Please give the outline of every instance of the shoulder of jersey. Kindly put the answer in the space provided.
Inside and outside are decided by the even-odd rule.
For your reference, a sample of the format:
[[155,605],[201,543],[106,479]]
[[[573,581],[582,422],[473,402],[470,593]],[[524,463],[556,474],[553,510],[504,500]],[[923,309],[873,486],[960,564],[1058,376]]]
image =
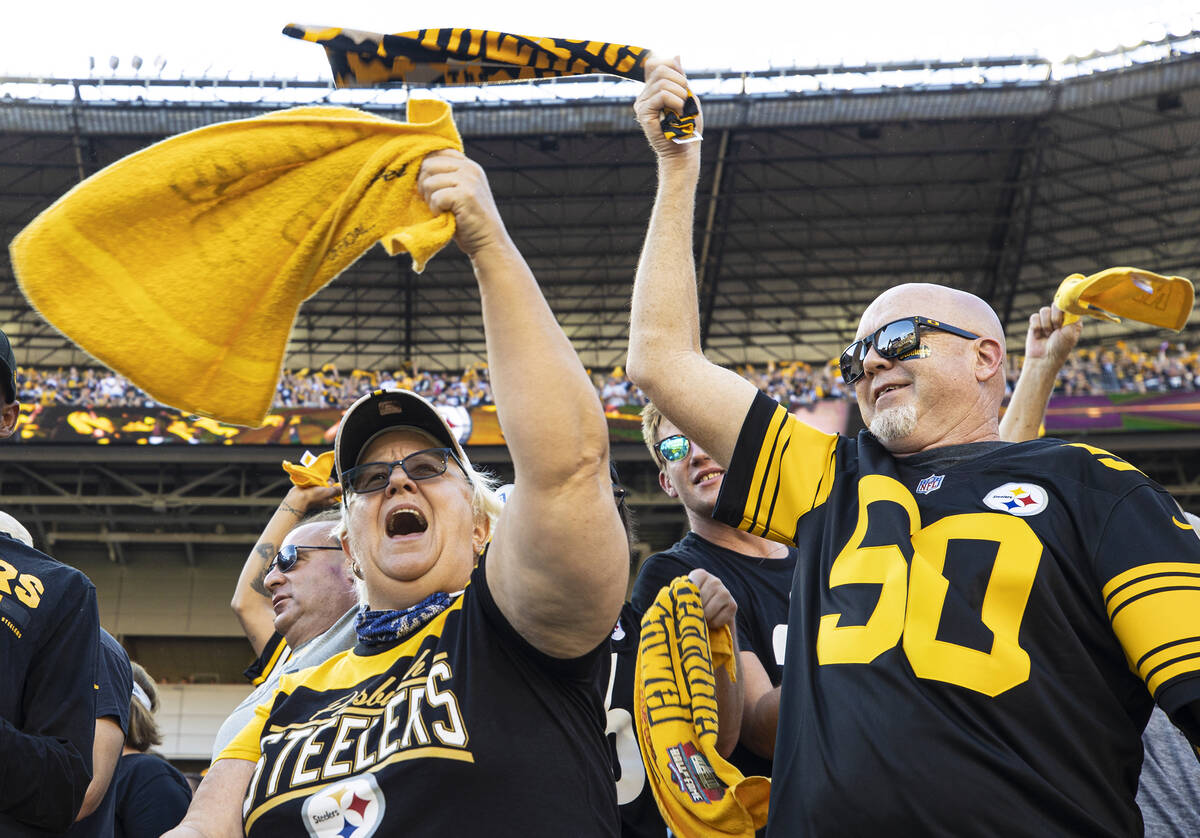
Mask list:
[[1123,491],[1133,486],[1149,482],[1149,478],[1133,464],[1118,455],[1101,448],[1082,442],[1075,443],[1058,440],[1046,440],[1050,444],[1042,450],[1034,451],[1034,456],[1044,457],[1048,479],[1058,474],[1066,478],[1073,478],[1099,489],[1110,489],[1114,491]]

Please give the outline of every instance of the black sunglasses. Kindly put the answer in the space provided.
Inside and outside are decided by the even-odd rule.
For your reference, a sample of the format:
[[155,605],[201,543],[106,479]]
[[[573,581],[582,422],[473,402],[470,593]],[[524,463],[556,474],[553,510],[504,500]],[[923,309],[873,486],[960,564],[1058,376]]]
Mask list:
[[432,448],[415,452],[398,461],[365,463],[346,470],[341,477],[343,492],[366,494],[381,491],[388,485],[393,469],[398,466],[413,480],[426,480],[445,474],[449,461],[453,460],[467,477],[467,471],[451,448]]
[[969,339],[977,339],[978,335],[923,316],[910,316],[886,324],[867,337],[850,344],[840,357],[840,369],[843,380],[848,386],[855,383],[864,376],[864,362],[871,347],[883,358],[904,360],[904,356],[919,349],[921,328],[938,330]]
[[341,546],[322,546],[289,544],[282,547],[267,567],[264,576],[277,568],[282,573],[286,573],[292,570],[297,563],[299,550],[341,550]]
[[667,437],[655,444],[655,448],[665,461],[675,462],[681,460],[687,455],[690,449],[690,442],[687,437],[681,434],[676,434]]

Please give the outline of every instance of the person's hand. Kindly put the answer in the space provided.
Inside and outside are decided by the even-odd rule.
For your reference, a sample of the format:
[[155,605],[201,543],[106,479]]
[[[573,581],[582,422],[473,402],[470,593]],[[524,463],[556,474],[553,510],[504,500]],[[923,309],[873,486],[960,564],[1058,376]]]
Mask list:
[[1082,330],[1082,321],[1077,321],[1069,325],[1063,326],[1064,312],[1056,306],[1044,306],[1030,317],[1030,324],[1027,334],[1025,351],[1026,361],[1044,362],[1054,365],[1056,369],[1061,368],[1076,345]]
[[688,578],[698,587],[704,610],[705,619],[710,631],[728,625],[732,631],[737,611],[737,604],[728,590],[719,578],[705,570],[697,568],[688,573]]
[[311,513],[334,506],[341,498],[341,486],[335,485],[302,487],[292,486],[280,505],[280,509],[290,512],[300,519]]
[[463,252],[472,257],[483,250],[507,241],[507,234],[494,201],[486,176],[481,167],[457,150],[445,149],[426,155],[416,181],[419,192],[434,213],[449,212],[454,215],[456,223],[455,241]]
[[[676,143],[664,136],[660,124],[661,112],[667,108],[681,114],[689,91],[687,77],[683,72],[679,58],[661,59],[650,55],[644,65],[646,82],[634,105],[636,118],[649,142],[660,159],[699,155],[698,143]],[[696,117],[696,133],[702,133],[702,113]]]

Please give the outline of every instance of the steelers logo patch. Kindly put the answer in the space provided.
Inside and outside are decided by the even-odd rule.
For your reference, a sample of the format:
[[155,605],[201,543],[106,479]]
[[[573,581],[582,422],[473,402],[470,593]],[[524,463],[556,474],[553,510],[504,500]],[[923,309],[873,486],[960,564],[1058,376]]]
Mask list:
[[328,785],[316,792],[306,800],[302,809],[302,819],[310,838],[367,838],[374,835],[383,818],[385,801],[374,774],[366,773],[341,782]]
[[1021,517],[1027,517],[1039,514],[1046,508],[1048,497],[1044,489],[1033,483],[1007,483],[986,494],[983,501],[989,508]]

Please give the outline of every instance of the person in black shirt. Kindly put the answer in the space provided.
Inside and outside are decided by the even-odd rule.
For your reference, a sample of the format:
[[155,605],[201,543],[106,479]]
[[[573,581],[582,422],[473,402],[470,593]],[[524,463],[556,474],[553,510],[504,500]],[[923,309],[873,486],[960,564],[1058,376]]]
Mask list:
[[192,796],[191,787],[181,773],[159,755],[147,751],[163,742],[154,714],[159,709],[156,683],[140,665],[132,663],[134,686],[130,705],[128,734],[113,782],[115,802],[114,838],[157,838],[182,820]]
[[700,149],[660,142],[657,112],[682,106],[687,82],[677,61],[650,60],[636,113],[659,158],[660,186],[634,288],[628,375],[682,431],[728,469],[713,517],[732,526],[802,548],[792,591],[767,835],[1126,836],[1142,833],[1142,820],[1134,800],[1141,759],[1141,733],[1156,701],[1191,741],[1200,746],[1200,542],[1167,493],[1125,461],[1099,448],[1049,439],[1009,444],[999,439],[999,407],[1004,394],[1005,334],[986,302],[963,291],[931,284],[898,285],[879,295],[862,313],[855,340],[841,356],[842,378],[854,388],[866,428],[852,440],[808,427],[736,374],[710,363],[700,351],[691,233]]
[[634,608],[643,614],[664,585],[698,567],[720,578],[737,603],[736,639],[744,695],[739,733],[729,760],[745,775],[771,776],[778,706],[778,687],[782,680],[791,582],[797,559],[796,549],[743,532],[712,519],[712,513],[726,472],[698,445],[690,441],[650,402],[643,410],[643,437],[659,469],[659,484],[668,495],[678,498],[686,513],[691,532],[665,551],[647,557],[639,571],[631,597]]
[[97,660],[95,727],[93,750],[93,775],[75,823],[66,833],[67,838],[109,838],[113,832],[115,800],[112,780],[122,751],[129,720],[129,698],[132,694],[133,678],[127,653],[111,634],[100,628],[100,653]]
[[[99,624],[95,588],[85,575],[33,549],[28,533],[7,514],[0,523],[0,835],[22,838],[60,833],[71,824],[82,803],[91,777],[95,713],[94,679],[99,645]],[[19,414],[14,376],[15,358],[7,336],[0,332],[0,439],[12,436]]]
[[410,391],[380,390],[359,399],[342,418],[334,456],[343,494],[343,546],[359,579],[367,609],[359,616],[357,646],[310,670],[282,677],[279,688],[211,768],[175,836],[338,834],[465,835],[615,837],[619,829],[614,783],[604,736],[604,713],[594,681],[625,594],[629,554],[610,488],[607,427],[595,389],[500,220],[482,170],[458,151],[429,154],[422,163],[417,187],[435,214],[452,213],[459,247],[470,257],[480,289],[490,372],[498,414],[516,473],[516,486],[493,527],[488,510],[499,504],[471,466],[459,441],[433,406]]

